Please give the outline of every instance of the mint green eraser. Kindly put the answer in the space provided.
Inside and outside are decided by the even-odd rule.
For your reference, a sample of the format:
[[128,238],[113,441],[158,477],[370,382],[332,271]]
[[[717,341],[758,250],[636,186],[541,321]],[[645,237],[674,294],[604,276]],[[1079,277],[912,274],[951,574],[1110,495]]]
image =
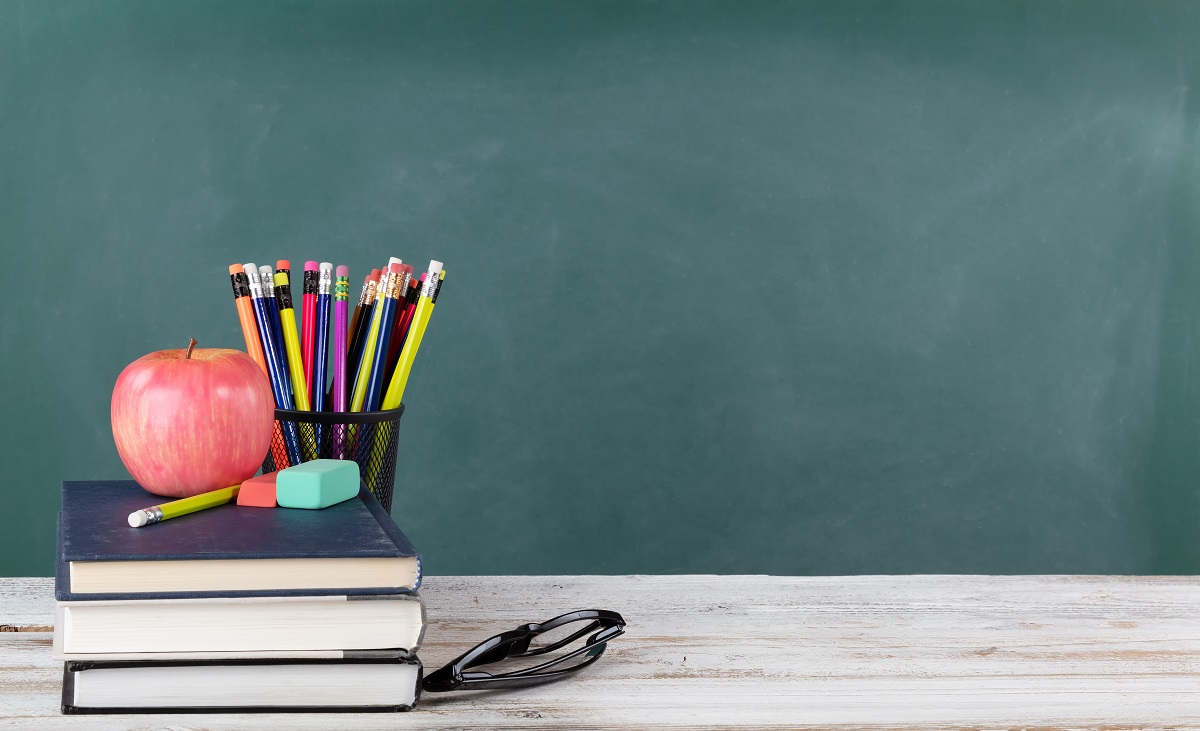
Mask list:
[[349,460],[317,459],[278,471],[276,482],[276,500],[279,507],[310,509],[321,509],[356,497],[360,488],[360,476],[358,463]]

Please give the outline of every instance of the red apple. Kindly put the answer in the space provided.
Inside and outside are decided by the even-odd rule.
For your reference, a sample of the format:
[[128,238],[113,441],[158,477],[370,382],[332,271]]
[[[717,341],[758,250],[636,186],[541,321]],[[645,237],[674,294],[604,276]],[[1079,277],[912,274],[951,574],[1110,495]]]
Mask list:
[[187,349],[156,351],[136,360],[121,372],[114,387],[111,405],[112,430],[120,458],[134,479],[144,488],[153,494],[175,498],[184,497],[238,484],[254,475],[268,451],[274,430],[274,402],[270,385],[261,368],[244,352],[227,349],[194,349],[197,342],[193,339]]

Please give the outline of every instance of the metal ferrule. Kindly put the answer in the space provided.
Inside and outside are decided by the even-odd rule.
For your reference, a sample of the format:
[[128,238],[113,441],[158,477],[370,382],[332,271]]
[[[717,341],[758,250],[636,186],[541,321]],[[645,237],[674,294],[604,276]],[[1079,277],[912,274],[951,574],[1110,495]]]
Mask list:
[[140,510],[147,518],[147,521],[146,525],[150,525],[159,522],[163,519],[163,513],[160,507],[156,506]]
[[305,270],[303,278],[302,290],[303,294],[318,294],[318,287],[319,271]]
[[263,289],[259,277],[258,271],[252,268],[250,270],[243,273],[243,276],[248,278],[248,285],[249,291],[252,297],[257,299],[263,297]]
[[400,273],[389,272],[387,276],[388,278],[386,284],[385,296],[390,299],[398,301],[400,294],[399,284],[401,277]]
[[343,300],[348,301],[349,295],[349,279],[346,277],[339,277],[335,285],[333,294],[335,301]]
[[432,298],[434,292],[439,281],[439,273],[430,272],[426,274],[426,278],[422,286],[421,296],[424,297]]
[[323,269],[319,271],[319,275],[317,293],[320,295],[330,295],[332,288],[332,271],[329,269]]
[[274,297],[274,288],[272,267],[264,265],[259,267],[260,277],[265,297]]
[[378,285],[378,281],[370,281],[368,284],[368,288],[366,296],[363,303],[364,305],[372,305],[376,298],[376,294]]

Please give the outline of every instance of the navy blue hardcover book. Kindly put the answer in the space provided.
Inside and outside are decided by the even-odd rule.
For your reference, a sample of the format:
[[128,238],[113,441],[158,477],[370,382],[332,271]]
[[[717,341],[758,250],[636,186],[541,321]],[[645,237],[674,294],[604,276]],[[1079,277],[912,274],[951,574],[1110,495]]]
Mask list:
[[150,494],[132,481],[63,481],[55,596],[59,601],[104,599],[195,598],[210,596],[331,595],[387,594],[418,589],[421,576],[420,556],[364,485],[357,498],[320,510],[244,507],[231,503],[139,528],[128,526],[129,513],[165,501]]

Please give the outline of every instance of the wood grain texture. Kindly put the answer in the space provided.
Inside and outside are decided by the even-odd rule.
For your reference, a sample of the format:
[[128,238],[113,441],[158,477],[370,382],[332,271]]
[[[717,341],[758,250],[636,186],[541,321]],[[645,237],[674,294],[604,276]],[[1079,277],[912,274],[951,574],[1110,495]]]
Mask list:
[[[911,576],[897,577],[637,576],[565,577],[431,577],[423,589],[431,624],[421,656],[427,667],[436,667],[488,635],[575,608],[596,607],[620,610],[629,623],[628,631],[584,677],[525,691],[426,695],[411,714],[267,715],[253,719],[260,729],[573,727],[780,728],[1200,728],[1200,578]],[[61,665],[51,660],[52,584],[49,579],[0,579],[0,623],[13,630],[0,633],[0,729],[124,728],[235,729],[249,725],[245,717],[219,715],[62,717],[58,712]]]

